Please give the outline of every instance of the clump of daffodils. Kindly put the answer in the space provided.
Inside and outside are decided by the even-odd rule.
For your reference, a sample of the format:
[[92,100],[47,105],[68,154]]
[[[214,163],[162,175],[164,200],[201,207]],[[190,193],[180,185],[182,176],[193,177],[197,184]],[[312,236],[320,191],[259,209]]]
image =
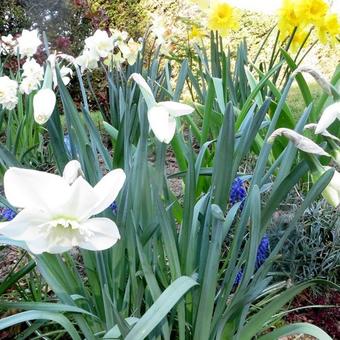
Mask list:
[[340,21],[338,16],[336,13],[332,13],[329,4],[324,0],[283,0],[282,5],[279,11],[279,18],[278,25],[280,32],[280,39],[284,40],[290,36],[295,29],[295,33],[292,42],[292,47],[296,49],[304,42],[312,28],[315,28],[319,39],[324,45],[328,42],[332,44],[335,43],[337,38],[340,34]]
[[108,66],[119,67],[125,62],[132,66],[136,62],[138,54],[142,47],[141,43],[135,41],[131,38],[129,39],[127,32],[123,31],[113,30],[109,33],[98,29],[94,34],[85,40],[85,47],[81,55],[75,59],[75,63],[80,66],[82,73],[87,69],[90,70],[96,69],[101,61]]

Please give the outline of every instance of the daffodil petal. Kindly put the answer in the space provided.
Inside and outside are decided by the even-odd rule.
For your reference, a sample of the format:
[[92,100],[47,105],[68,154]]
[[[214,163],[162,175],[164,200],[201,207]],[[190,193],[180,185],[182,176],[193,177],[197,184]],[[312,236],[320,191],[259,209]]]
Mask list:
[[324,156],[331,156],[326,152],[318,145],[308,138],[300,134],[293,130],[285,128],[280,128],[276,130],[272,133],[272,134],[268,139],[268,143],[273,143],[276,137],[281,136],[283,136],[289,139],[298,149],[307,153],[319,155]]
[[78,177],[71,186],[70,194],[67,200],[63,204],[59,206],[55,206],[54,210],[55,216],[61,215],[72,219],[76,219],[82,221],[88,218],[93,215],[93,208],[97,203],[99,198],[96,194],[94,188],[82,177]]
[[98,251],[107,249],[114,245],[120,238],[119,231],[115,223],[111,220],[107,218],[93,218],[88,220],[82,224],[82,228],[83,228],[93,233],[93,236],[84,241],[79,244],[79,247],[90,250],[94,251]]
[[67,163],[63,171],[63,177],[67,182],[67,183],[71,184],[80,176],[84,176],[83,172],[80,165],[79,161],[75,160],[71,160],[71,161]]
[[0,233],[10,238],[15,240],[26,241],[34,239],[40,234],[39,228],[48,222],[50,216],[45,213],[38,210],[24,209],[20,211],[12,221],[0,223]]
[[4,178],[4,188],[6,197],[9,203],[15,207],[22,208],[30,208],[51,211],[53,211],[54,206],[62,204],[70,193],[70,187],[62,177],[44,172],[33,170],[18,168],[13,167],[6,171]]
[[123,186],[126,178],[125,172],[121,169],[116,169],[111,171],[104,176],[97,184],[93,189],[94,189],[95,194],[98,199],[96,203],[93,207],[91,211],[91,215],[95,215],[101,212],[107,208],[116,198],[119,192]]
[[47,89],[42,89],[37,92],[34,97],[33,100],[34,118],[37,123],[41,125],[46,123],[49,119],[52,114],[53,113],[56,102],[56,97],[54,93],[51,89],[45,88]]
[[188,105],[176,102],[170,101],[166,101],[162,102],[159,102],[157,105],[164,107],[172,116],[177,117],[190,114],[194,111],[194,110],[195,109]]
[[175,118],[171,116],[165,108],[161,106],[155,106],[148,111],[148,118],[150,126],[156,137],[160,142],[166,143],[170,143],[175,133],[176,129],[176,122]]
[[73,246],[71,242],[71,241],[63,244],[57,243],[51,243],[48,239],[46,234],[40,234],[34,239],[27,241],[26,244],[30,252],[37,255],[44,253],[42,252],[47,252],[51,254],[60,254],[64,252],[69,251]]
[[327,107],[322,114],[315,130],[315,134],[319,134],[325,131],[336,119],[340,119],[340,102],[337,102]]
[[145,80],[141,75],[137,73],[133,73],[130,78],[132,78],[138,85],[141,91],[149,109],[156,104],[156,101],[153,94],[151,89]]

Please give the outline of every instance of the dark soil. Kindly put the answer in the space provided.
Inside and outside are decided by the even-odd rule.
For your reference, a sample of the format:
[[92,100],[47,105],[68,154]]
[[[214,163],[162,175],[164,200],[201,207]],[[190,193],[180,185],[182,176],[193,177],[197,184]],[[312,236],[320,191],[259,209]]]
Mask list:
[[304,322],[309,322],[319,327],[329,334],[334,340],[340,339],[340,291],[328,290],[321,293],[316,293],[311,291],[307,291],[301,294],[294,299],[289,309],[312,305],[333,305],[337,307],[314,308],[302,309],[302,310],[290,313],[286,318],[287,323]]

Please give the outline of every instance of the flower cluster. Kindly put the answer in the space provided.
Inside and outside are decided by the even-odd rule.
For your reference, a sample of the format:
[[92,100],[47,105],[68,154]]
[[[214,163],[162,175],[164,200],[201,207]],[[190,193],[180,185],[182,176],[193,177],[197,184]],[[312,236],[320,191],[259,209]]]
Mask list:
[[39,37],[38,30],[33,30],[31,31],[24,29],[19,37],[15,38],[10,34],[6,36],[1,36],[0,41],[1,41],[0,46],[0,54],[6,54],[4,55],[12,54],[20,56],[22,58],[26,57],[30,58],[36,53],[38,48],[42,43]]
[[294,30],[296,30],[292,42],[292,47],[295,49],[300,46],[307,37],[309,30],[313,27],[315,27],[320,40],[324,45],[328,42],[333,43],[336,41],[336,37],[340,34],[340,20],[336,13],[331,12],[329,4],[324,0],[299,0],[295,1],[291,0],[283,0],[283,4],[279,11],[279,20],[278,24],[281,34],[281,40],[283,40],[290,36]]
[[244,200],[247,195],[246,189],[245,189],[243,180],[239,177],[238,177],[233,181],[231,191],[230,189],[230,194],[229,201],[230,199],[230,204],[233,205],[238,202],[242,202],[241,207],[241,209],[244,204]]
[[[255,266],[255,270],[257,271],[263,264],[268,257],[270,252],[270,243],[267,234],[265,234],[261,240],[261,241],[258,247],[257,252]],[[234,282],[234,286],[235,286],[239,285],[243,277],[243,269],[241,269],[238,273],[236,277]]]
[[0,208],[0,215],[1,219],[3,219],[7,221],[10,221],[14,219],[17,214],[16,213],[16,212],[9,208]]
[[94,34],[85,40],[85,47],[81,55],[76,58],[76,62],[81,68],[82,73],[87,69],[92,70],[98,67],[98,62],[102,60],[107,66],[118,67],[126,61],[129,65],[133,65],[136,62],[138,54],[142,47],[140,43],[134,41],[132,38],[128,39],[128,33],[124,31],[112,30],[109,36],[108,32],[101,30],[97,30]]

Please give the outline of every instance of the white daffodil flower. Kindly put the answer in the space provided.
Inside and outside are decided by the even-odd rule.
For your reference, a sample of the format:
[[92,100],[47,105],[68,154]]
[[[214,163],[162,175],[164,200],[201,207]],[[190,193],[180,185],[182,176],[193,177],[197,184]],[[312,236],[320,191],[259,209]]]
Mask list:
[[[48,57],[47,61],[48,60],[51,66],[52,75],[53,83],[53,88],[55,89],[58,85],[56,67],[57,62],[57,58],[64,58],[60,55],[54,54],[52,54]],[[73,72],[71,68],[64,66],[62,66],[60,70],[60,75],[63,82],[66,87],[69,83],[73,74]]]
[[[326,200],[331,205],[336,208],[340,205],[340,173],[337,171],[335,171],[333,176],[330,182],[326,188],[322,193],[322,195]],[[331,167],[326,166],[322,168],[324,169],[324,171],[320,171],[316,174],[311,175],[314,182],[321,176],[323,172],[329,169],[331,169]]]
[[324,132],[336,119],[340,120],[340,102],[336,102],[325,109],[320,118],[316,128],[315,131],[316,134],[320,134]]
[[30,31],[25,29],[22,32],[21,36],[17,39],[18,45],[18,50],[21,57],[32,57],[36,52],[38,48],[42,43],[38,36],[38,30],[34,30]]
[[10,33],[9,35],[5,36],[1,36],[0,41],[1,42],[0,47],[0,54],[9,55],[7,54],[12,54],[15,49],[17,42]]
[[7,76],[2,76],[4,77],[0,77],[0,105],[1,105],[6,109],[10,110],[14,109],[18,102],[17,92],[18,88],[18,83],[14,80],[11,79]]
[[293,130],[285,128],[278,128],[280,129],[275,130],[272,134],[268,139],[268,143],[273,143],[276,137],[281,136],[283,136],[289,139],[298,149],[307,153],[319,155],[324,156],[331,156],[326,152],[318,145],[308,138],[301,135]]
[[136,60],[137,60],[138,54],[142,47],[139,43],[135,42],[131,37],[127,44],[123,43],[120,43],[119,46],[120,49],[123,54],[123,56],[127,61],[129,65],[131,65],[135,64]]
[[130,76],[139,86],[148,107],[148,119],[150,127],[159,141],[168,144],[172,139],[176,131],[176,117],[190,114],[195,110],[191,106],[171,101],[159,102],[158,104],[155,99],[151,89],[144,79],[140,74],[135,73]]
[[87,69],[92,70],[96,68],[97,68],[99,59],[98,55],[96,53],[95,54],[93,50],[85,49],[80,56],[79,56],[75,59],[75,63],[80,66],[81,70],[81,72],[83,72]]
[[115,48],[120,42],[125,42],[128,38],[128,33],[126,31],[122,31],[115,29],[110,29],[112,39],[113,39],[114,44]]
[[[46,252],[55,254],[65,252],[76,246],[86,249],[96,251],[107,249],[114,245],[121,236],[116,225],[111,219],[99,217],[91,218],[104,210],[115,200],[125,181],[125,172],[119,168],[106,174],[93,188],[82,176],[77,177],[81,165],[74,163],[65,167],[66,175],[60,176],[38,171],[19,168],[11,168],[4,174],[4,189],[7,200],[15,207],[22,209],[12,221],[0,223],[0,233],[11,239],[25,242],[28,249],[35,254]],[[74,178],[71,184],[68,178]]]
[[43,67],[38,64],[35,59],[31,58],[30,57],[23,65],[23,72],[22,77],[23,75],[23,80],[21,83],[19,88],[21,93],[29,94],[33,91],[38,89],[42,80],[43,80],[44,72]]
[[46,123],[52,114],[53,113],[56,102],[56,97],[54,91],[48,88],[44,88],[40,90],[34,95],[33,102],[33,104],[34,118],[37,123],[41,125]]
[[112,51],[114,47],[113,42],[113,38],[108,36],[108,34],[106,31],[98,30],[94,33],[94,35],[89,37],[85,39],[85,44],[88,49],[94,51],[98,56],[102,58],[106,58]]

